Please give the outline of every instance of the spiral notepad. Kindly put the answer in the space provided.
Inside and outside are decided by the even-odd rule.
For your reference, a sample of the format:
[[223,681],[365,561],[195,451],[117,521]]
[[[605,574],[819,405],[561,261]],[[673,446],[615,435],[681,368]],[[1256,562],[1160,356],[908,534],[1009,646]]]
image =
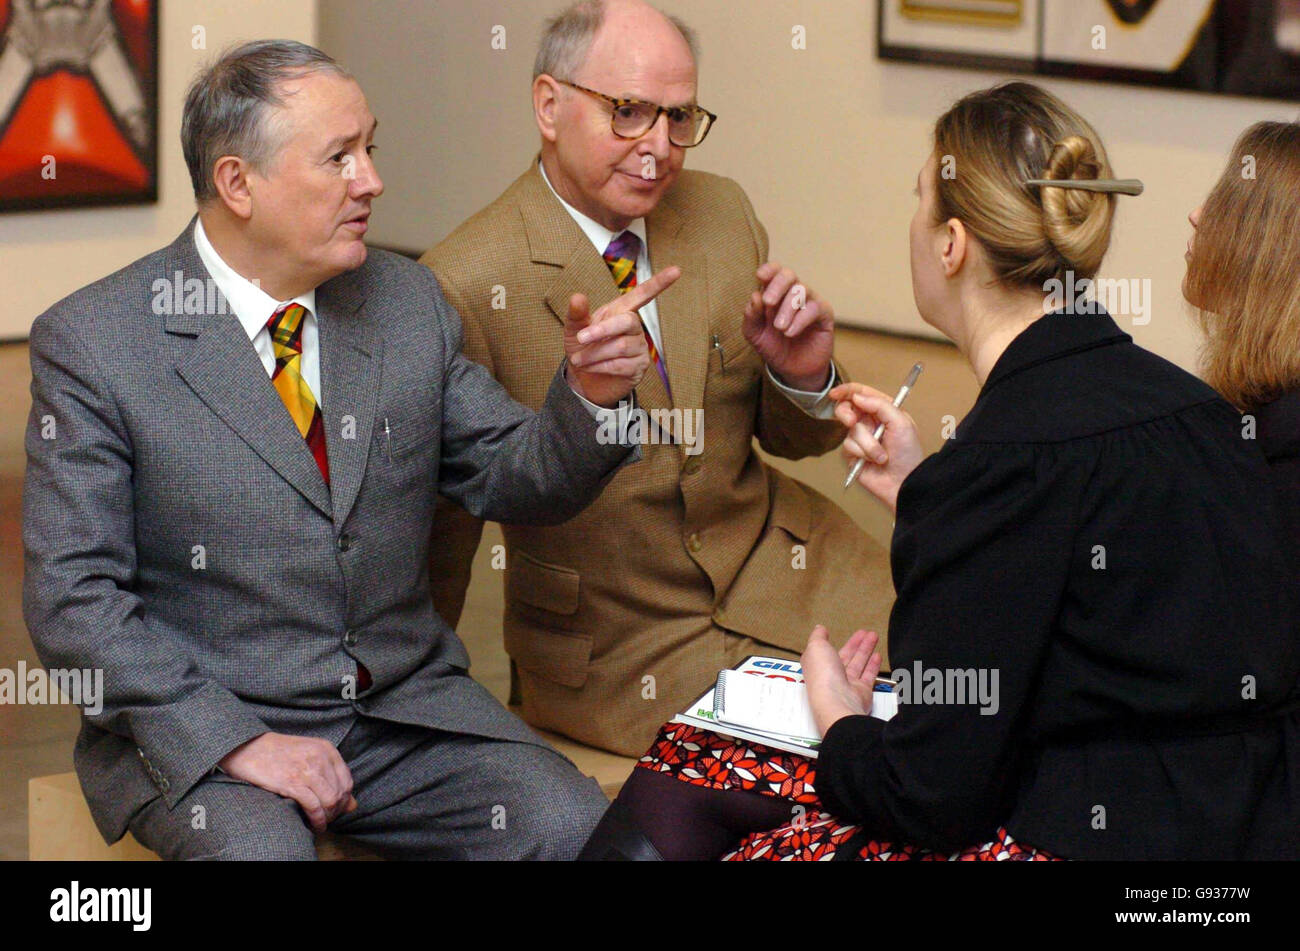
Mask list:
[[[735,669],[724,671],[718,680],[688,708],[674,717],[672,721],[815,759],[821,740],[808,708],[801,667],[797,661],[754,655],[741,662]],[[887,720],[897,712],[897,699],[892,681],[877,677],[873,698],[871,716]],[[776,685],[764,688],[758,684]]]
[[[713,694],[713,715],[717,722],[802,743],[819,743],[820,735],[808,701],[805,683],[759,676],[744,670],[724,670],[719,674]],[[891,719],[897,712],[897,696],[888,680],[877,678],[870,715],[883,720]]]
[[718,677],[714,693],[714,716],[716,721],[814,743],[820,738],[807,697],[805,685],[786,680],[765,678],[735,670],[722,670]]

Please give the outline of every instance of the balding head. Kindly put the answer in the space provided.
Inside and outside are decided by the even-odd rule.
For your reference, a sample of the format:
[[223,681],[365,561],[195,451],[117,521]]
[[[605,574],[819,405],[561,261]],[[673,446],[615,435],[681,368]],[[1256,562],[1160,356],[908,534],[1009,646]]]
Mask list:
[[[649,131],[634,139],[621,138],[612,131],[613,105],[606,99],[633,99],[671,108],[696,105],[697,74],[693,35],[689,28],[641,0],[591,0],[571,6],[548,25],[538,57],[533,89],[535,114],[542,137],[542,156],[547,175],[561,197],[585,214],[614,231],[651,212],[682,170],[685,149],[669,141],[668,117],[661,114]],[[571,88],[574,83],[590,92]]]
[[698,40],[693,30],[679,18],[667,15],[640,0],[581,0],[546,22],[534,66],[534,77],[545,74],[561,79],[572,79],[583,65],[594,38],[610,13],[614,16],[616,29],[638,28],[650,25],[651,29],[662,29],[667,22],[685,44],[693,62],[699,59]]

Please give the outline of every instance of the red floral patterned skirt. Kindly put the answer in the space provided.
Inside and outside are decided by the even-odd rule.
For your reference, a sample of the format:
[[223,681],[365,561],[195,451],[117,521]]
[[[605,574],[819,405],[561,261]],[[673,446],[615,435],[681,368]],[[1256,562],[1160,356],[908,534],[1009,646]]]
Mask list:
[[864,839],[858,826],[841,822],[825,812],[815,790],[816,760],[727,737],[684,724],[669,722],[661,728],[649,751],[636,766],[669,775],[693,785],[720,790],[743,790],[788,800],[792,805],[792,820],[778,828],[751,833],[742,839],[736,848],[722,857],[724,861],[767,860],[792,861],[820,861],[846,857],[840,853],[846,846],[855,849],[857,861],[1052,861],[1058,858],[1017,842],[1002,828],[994,840],[952,853],[941,853],[912,845]]

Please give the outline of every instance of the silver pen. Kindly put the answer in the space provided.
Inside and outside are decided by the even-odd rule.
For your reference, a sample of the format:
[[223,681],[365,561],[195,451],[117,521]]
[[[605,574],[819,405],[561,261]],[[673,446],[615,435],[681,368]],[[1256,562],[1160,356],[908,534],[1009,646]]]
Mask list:
[[[923,369],[923,363],[917,362],[912,368],[893,401],[893,406],[897,408],[901,405],[919,377]],[[847,490],[858,478],[866,462],[865,456],[854,463],[844,484],[844,489]],[[873,435],[876,441],[880,440],[886,427],[883,421],[877,425]]]
[[384,417],[384,423],[385,445],[387,458],[390,463],[392,462],[391,443],[391,432],[388,417]]

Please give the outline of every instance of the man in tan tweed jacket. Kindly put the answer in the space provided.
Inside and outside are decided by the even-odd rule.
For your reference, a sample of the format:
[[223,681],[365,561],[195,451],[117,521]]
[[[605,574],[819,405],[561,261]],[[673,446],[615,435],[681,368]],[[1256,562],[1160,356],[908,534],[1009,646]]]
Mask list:
[[[655,271],[676,264],[683,276],[640,313],[665,371],[651,367],[636,390],[646,412],[681,410],[681,418],[655,418],[674,430],[676,446],[657,425],[644,427],[643,461],[618,473],[594,505],[559,527],[503,526],[507,547],[504,635],[523,717],[531,723],[622,754],[641,755],[658,727],[706,689],[719,670],[754,652],[796,657],[817,622],[842,638],[865,623],[884,633],[893,594],[885,552],[829,500],[762,463],[753,441],[773,455],[794,459],[833,450],[845,437],[825,393],[844,377],[832,361],[833,311],[787,269],[767,262],[768,237],[740,186],[726,177],[682,170],[685,148],[706,134],[710,118],[696,107],[694,39],[687,27],[638,2],[579,3],[552,21],[543,37],[533,90],[542,154],[505,192],[423,257],[464,322],[465,354],[484,365],[522,404],[538,407],[563,349],[564,317],[615,300],[633,256],[641,283]],[[432,572],[435,605],[453,626],[459,618],[482,525],[445,501],[435,519]]]

